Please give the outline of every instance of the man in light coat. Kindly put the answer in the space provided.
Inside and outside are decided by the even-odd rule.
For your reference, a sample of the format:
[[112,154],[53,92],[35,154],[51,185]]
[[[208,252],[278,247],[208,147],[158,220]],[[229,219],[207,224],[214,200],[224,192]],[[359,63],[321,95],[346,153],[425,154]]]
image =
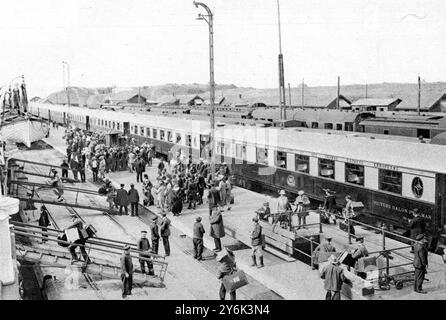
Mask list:
[[340,262],[333,254],[329,259],[329,264],[323,267],[320,278],[324,280],[324,287],[326,291],[326,295],[325,300],[341,300],[341,295],[340,291],[344,282],[348,282],[343,273],[343,269],[339,266]]
[[218,207],[213,213],[209,220],[211,225],[210,234],[211,237],[214,238],[215,248],[213,251],[218,252],[222,250],[221,244],[221,240],[225,235],[223,220],[221,213],[221,209]]

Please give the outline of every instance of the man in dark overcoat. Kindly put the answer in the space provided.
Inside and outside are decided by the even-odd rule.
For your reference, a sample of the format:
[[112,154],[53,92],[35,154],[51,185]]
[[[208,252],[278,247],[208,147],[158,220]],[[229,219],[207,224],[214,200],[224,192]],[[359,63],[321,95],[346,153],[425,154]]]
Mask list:
[[128,295],[132,295],[131,294],[133,283],[133,267],[132,258],[130,254],[130,247],[131,246],[127,245],[124,247],[124,251],[120,259],[121,267],[121,279],[123,287],[122,288],[122,298],[124,298]]
[[119,207],[119,214],[122,214],[122,209],[124,208],[126,216],[127,214],[128,216],[128,206],[129,202],[128,195],[127,191],[124,188],[125,184],[121,184],[120,187],[121,187],[117,192],[116,198],[116,202]]
[[419,234],[415,240],[419,241],[414,244],[414,259],[413,263],[415,270],[414,291],[418,293],[426,294],[427,292],[421,288],[426,274],[427,273],[428,261],[427,240],[423,234]]
[[160,235],[161,235],[166,256],[170,256],[170,250],[169,237],[171,233],[170,230],[170,221],[171,220],[166,217],[167,213],[163,211],[162,216],[162,218],[160,224]]
[[202,260],[203,246],[203,236],[205,232],[205,230],[201,222],[202,218],[201,217],[197,217],[193,227],[193,237],[194,255],[194,259],[201,260]]
[[[424,219],[420,216],[420,211],[416,208],[412,210],[414,217],[411,221],[409,227],[410,227],[410,231],[411,237],[412,239],[416,240],[417,236],[421,234],[424,234],[426,229],[426,223]],[[411,252],[413,252],[414,248],[412,245],[412,249]]]
[[213,249],[213,251],[218,252],[222,250],[221,243],[221,237],[222,239],[225,235],[225,231],[224,229],[223,218],[221,213],[221,209],[218,207],[213,213],[209,220],[210,222],[210,236],[215,239],[214,240],[215,244],[215,249]]

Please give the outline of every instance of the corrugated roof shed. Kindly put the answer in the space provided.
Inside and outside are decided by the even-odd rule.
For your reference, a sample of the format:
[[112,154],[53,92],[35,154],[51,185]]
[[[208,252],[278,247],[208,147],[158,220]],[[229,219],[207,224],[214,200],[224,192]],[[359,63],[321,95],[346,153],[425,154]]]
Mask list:
[[356,101],[352,103],[352,107],[359,106],[381,106],[385,107],[402,100],[395,98],[364,98]]

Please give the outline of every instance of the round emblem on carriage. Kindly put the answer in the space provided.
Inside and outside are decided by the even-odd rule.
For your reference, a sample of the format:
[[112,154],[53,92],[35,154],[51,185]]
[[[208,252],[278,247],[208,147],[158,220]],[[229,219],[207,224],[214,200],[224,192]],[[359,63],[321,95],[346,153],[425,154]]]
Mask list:
[[289,186],[294,187],[296,186],[295,177],[292,175],[288,175],[287,180],[288,187]]
[[423,184],[421,178],[417,177],[415,177],[412,181],[412,191],[414,195],[418,198],[419,198],[422,196],[423,192]]

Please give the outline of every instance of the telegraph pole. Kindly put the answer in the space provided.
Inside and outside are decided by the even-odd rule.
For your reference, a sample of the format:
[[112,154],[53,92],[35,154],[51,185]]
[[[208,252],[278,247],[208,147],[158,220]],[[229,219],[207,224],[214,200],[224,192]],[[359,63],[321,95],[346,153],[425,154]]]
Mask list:
[[284,73],[283,58],[281,42],[281,35],[280,14],[280,7],[279,0],[277,0],[278,20],[278,24],[279,46],[279,53],[278,57],[279,69],[279,86],[280,108],[280,114],[281,120],[286,120],[286,107],[285,94]]
[[417,109],[418,111],[418,115],[420,115],[421,103],[421,80],[419,74],[418,77],[418,105]]
[[70,98],[70,93],[69,95],[70,87],[70,66],[68,62],[64,61],[62,61],[62,64],[67,66],[67,85],[66,90],[68,107],[67,122],[67,127],[69,128],[70,121],[70,117],[69,113],[71,105]]
[[212,179],[215,179],[215,129],[215,107],[214,103],[215,99],[215,94],[214,71],[214,56],[213,33],[213,14],[209,7],[203,3],[199,2],[193,1],[193,4],[198,8],[199,6],[203,7],[206,11],[207,15],[198,14],[198,20],[205,20],[209,27],[209,55],[210,77],[210,127],[211,125],[210,139],[211,175]]
[[336,101],[337,109],[340,109],[339,96],[340,98],[340,76],[338,76],[337,92],[337,97]]
[[291,97],[291,90],[290,83],[288,83],[289,97],[289,106],[291,107],[292,106]]
[[304,107],[304,77],[302,80],[301,95],[301,103],[303,109]]

